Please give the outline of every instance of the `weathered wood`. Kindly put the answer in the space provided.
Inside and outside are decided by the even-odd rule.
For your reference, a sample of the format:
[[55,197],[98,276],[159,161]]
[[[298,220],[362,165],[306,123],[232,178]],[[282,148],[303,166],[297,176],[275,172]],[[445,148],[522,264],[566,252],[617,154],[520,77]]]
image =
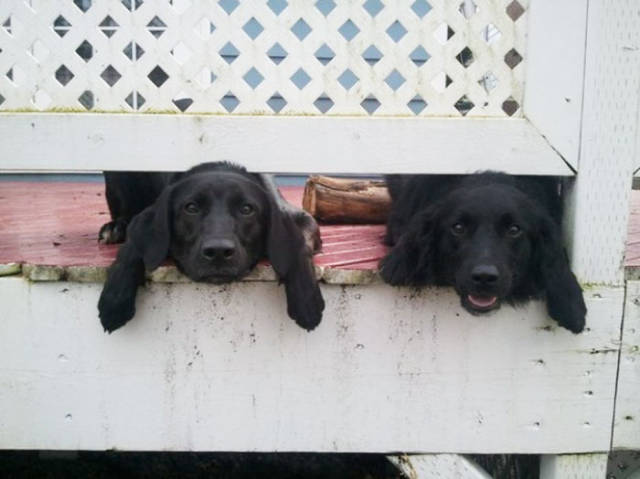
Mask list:
[[405,476],[410,479],[434,479],[438,478],[459,479],[491,479],[491,476],[472,460],[461,455],[453,454],[426,454],[424,455],[404,455],[388,456],[388,459],[402,471]]
[[101,284],[62,282],[31,282],[16,276],[0,278],[0,338],[0,448],[37,449],[287,451],[326,451],[496,453],[566,453],[609,450],[622,299],[622,288],[592,288],[586,292],[589,331],[573,336],[546,317],[543,304],[536,302],[518,310],[506,306],[488,317],[474,317],[465,312],[451,289],[438,288],[416,291],[377,283],[360,286],[321,285],[327,306],[321,325],[309,334],[287,318],[283,289],[274,282],[245,282],[222,286],[187,283],[151,283],[138,294],[136,318],[110,336],[100,329],[96,307]]
[[640,281],[634,281],[627,281],[627,286],[623,327],[620,348],[620,356],[613,437],[613,449],[640,449]]
[[540,479],[605,479],[606,477],[608,455],[605,452],[600,454],[559,455],[545,455],[541,457],[540,474]]
[[[377,174],[384,173],[468,173],[488,169],[520,174],[572,176],[572,172],[538,131],[525,119],[386,118],[201,115],[178,115],[54,114],[12,113],[0,115],[0,171],[56,171],[147,170],[169,171],[186,169],[198,163],[220,159],[227,159],[240,163],[250,170],[271,173]],[[65,152],[51,161],[50,151]],[[151,137],[154,141],[140,141]]]
[[387,219],[391,202],[389,194],[384,181],[376,180],[359,180],[313,175],[306,181],[303,198],[303,208],[317,219],[327,223],[353,223],[376,224],[385,223]]

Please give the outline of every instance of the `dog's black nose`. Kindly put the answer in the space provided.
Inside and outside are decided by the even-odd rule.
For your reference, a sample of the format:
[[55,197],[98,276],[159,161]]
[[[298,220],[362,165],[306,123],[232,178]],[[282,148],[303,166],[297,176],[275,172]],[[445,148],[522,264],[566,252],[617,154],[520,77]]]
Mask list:
[[471,274],[472,281],[477,285],[485,286],[494,284],[498,281],[499,277],[499,273],[497,267],[493,265],[478,265],[473,268]]
[[229,260],[235,255],[235,246],[233,240],[223,239],[215,239],[209,241],[203,245],[202,254],[207,260]]

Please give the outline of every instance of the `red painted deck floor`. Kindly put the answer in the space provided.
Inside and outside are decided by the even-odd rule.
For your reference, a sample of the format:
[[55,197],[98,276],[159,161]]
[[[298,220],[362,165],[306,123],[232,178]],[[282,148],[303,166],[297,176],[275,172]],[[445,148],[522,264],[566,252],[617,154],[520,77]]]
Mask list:
[[[110,219],[104,193],[104,184],[98,183],[0,182],[0,264],[17,263],[39,265],[76,266],[107,266],[114,260],[117,249],[117,245],[102,245],[97,242],[97,235],[101,226]],[[380,258],[384,255],[386,250],[382,242],[384,225],[327,225],[320,228],[323,241],[323,251],[315,256],[315,264],[343,269],[375,269]],[[286,199],[295,204],[301,204],[302,187],[283,187],[282,192]]]
[[640,191],[634,190],[631,196],[631,206],[627,238],[625,260],[625,267],[640,267]]

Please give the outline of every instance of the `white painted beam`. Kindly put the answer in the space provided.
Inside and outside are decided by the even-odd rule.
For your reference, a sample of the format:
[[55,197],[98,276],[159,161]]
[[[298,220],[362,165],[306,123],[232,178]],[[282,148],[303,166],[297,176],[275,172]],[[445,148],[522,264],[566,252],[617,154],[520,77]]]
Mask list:
[[70,449],[366,452],[451,453],[567,453],[605,451],[610,447],[619,333],[623,292],[621,288],[594,288],[586,291],[589,330],[577,336],[560,328],[546,316],[543,304],[536,302],[518,310],[506,306],[491,316],[476,317],[465,313],[451,289],[396,289],[380,283],[359,286],[321,285],[327,306],[322,324],[310,334],[304,331],[286,316],[284,292],[275,282],[244,282],[223,286],[182,283],[153,283],[139,292],[137,317],[110,336],[100,329],[96,307],[101,284],[57,281],[31,283],[20,277],[0,277],[0,339],[0,449]]
[[528,122],[522,119],[431,119],[397,118],[228,116],[81,114],[0,114],[0,171],[32,170],[36,171],[165,170],[180,170],[205,161],[233,160],[253,171],[296,173],[469,173],[481,170],[498,170],[516,174],[538,174],[569,175],[573,174],[560,157]]

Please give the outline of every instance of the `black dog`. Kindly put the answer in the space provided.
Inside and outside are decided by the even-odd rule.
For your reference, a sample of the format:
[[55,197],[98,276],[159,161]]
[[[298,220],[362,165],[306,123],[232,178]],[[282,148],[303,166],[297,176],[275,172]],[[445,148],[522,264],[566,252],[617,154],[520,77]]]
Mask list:
[[515,305],[534,298],[546,298],[548,314],[562,326],[575,333],[581,332],[585,325],[586,309],[580,286],[570,269],[561,238],[562,200],[558,180],[552,178],[511,176],[506,174],[487,172],[465,176],[454,175],[430,176],[393,175],[386,178],[393,203],[387,229],[386,243],[394,247],[380,263],[381,276],[388,284],[417,286],[430,284],[454,286],[463,307],[472,313],[482,313],[498,308],[502,300]]
[[171,257],[182,272],[192,280],[216,283],[224,283],[243,278],[263,256],[268,258],[281,281],[285,284],[289,316],[305,329],[311,330],[319,324],[325,304],[315,277],[312,255],[320,246],[319,230],[312,216],[284,202],[269,176],[249,173],[243,168],[226,162],[201,164],[184,173],[105,173],[107,199],[113,221],[104,225],[100,232],[100,242],[112,243],[126,239],[109,271],[98,305],[101,322],[106,331],[111,332],[122,326],[134,316],[137,286],[144,282],[144,271],[156,269],[167,257]]

